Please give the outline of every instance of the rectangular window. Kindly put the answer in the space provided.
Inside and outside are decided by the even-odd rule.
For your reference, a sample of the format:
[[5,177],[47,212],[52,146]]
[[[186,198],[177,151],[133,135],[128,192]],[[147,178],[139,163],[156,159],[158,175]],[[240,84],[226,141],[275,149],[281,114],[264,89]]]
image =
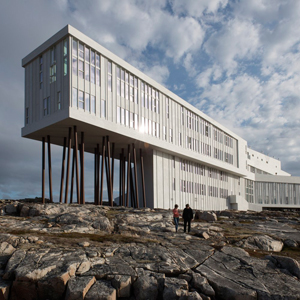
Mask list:
[[87,93],[85,93],[85,111],[88,111],[89,113],[90,109],[90,95]]
[[43,58],[44,57],[40,56],[39,61],[39,75],[40,89],[44,88],[43,87]]
[[100,66],[100,57],[97,53],[96,55],[96,85],[100,86],[101,84],[101,80],[100,75],[101,77]]
[[57,95],[57,109],[60,110],[61,110],[61,92],[58,92]]
[[169,98],[166,98],[166,117],[169,118]]
[[106,118],[106,101],[105,100],[101,100],[101,117]]
[[166,140],[167,140],[166,127],[167,126],[163,126],[163,139]]
[[79,47],[78,51],[79,57],[80,59],[84,60],[84,47],[82,43],[79,43]]
[[91,65],[91,71],[90,69],[91,74],[90,75],[90,79],[91,83],[95,84],[95,67]]
[[149,119],[145,118],[144,125],[144,132],[148,134],[148,120]]
[[175,192],[176,189],[176,185],[175,184],[176,182],[174,177],[173,179],[173,189]]
[[107,65],[108,71],[107,71],[108,73],[108,91],[112,91],[112,64],[109,60]]
[[30,108],[26,107],[25,116],[25,123],[28,124],[29,124],[29,109]]
[[72,55],[76,57],[78,56],[78,44],[77,40],[73,39],[73,41],[72,46],[73,44],[72,49]]
[[86,62],[85,65],[85,80],[89,81],[90,79],[90,67],[89,63]]
[[48,98],[44,98],[43,101],[43,106],[44,116],[49,115],[50,113],[50,97],[46,97]]
[[74,107],[78,107],[77,96],[78,98],[78,92],[76,88],[73,88],[72,91],[72,106]]
[[129,111],[128,110],[124,111],[126,112],[125,120],[127,128],[128,126],[129,128]]
[[55,46],[51,48],[50,53],[50,83],[52,83],[56,81],[56,48]]
[[118,105],[117,108],[117,123],[119,123],[120,125],[121,121],[121,109]]
[[78,91],[78,106],[80,109],[84,109],[84,95],[83,91]]
[[134,101],[137,105],[138,103],[138,79],[136,78],[134,78]]
[[152,133],[152,124],[151,120],[149,120],[149,124],[148,128],[150,136]]
[[172,144],[173,142],[173,129],[170,128],[169,131],[169,140]]
[[134,114],[134,127],[137,131],[138,129],[138,115],[136,114]]
[[78,71],[77,58],[78,57],[73,57],[72,60],[72,70],[74,75],[78,76],[77,71]]
[[125,125],[125,111],[122,107],[121,109],[121,124],[124,125]]
[[95,96],[91,95],[91,113],[95,114],[96,112],[96,103]]
[[134,128],[134,116],[132,112],[130,112],[130,128]]
[[68,39],[65,39],[64,42],[64,75],[65,77],[68,73]]
[[89,63],[90,61],[90,48],[89,50],[86,46],[85,49],[85,61]]

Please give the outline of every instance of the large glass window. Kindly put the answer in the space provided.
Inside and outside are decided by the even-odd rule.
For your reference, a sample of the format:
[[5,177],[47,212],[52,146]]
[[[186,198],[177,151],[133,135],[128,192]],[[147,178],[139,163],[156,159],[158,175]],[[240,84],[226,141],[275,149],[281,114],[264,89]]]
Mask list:
[[100,55],[96,54],[96,85],[100,86],[101,85],[101,81],[100,74],[101,74],[100,69]]
[[57,109],[60,110],[61,108],[61,92],[58,92],[57,95]]
[[95,96],[91,95],[91,113],[95,114],[96,112],[96,103]]
[[50,53],[50,83],[52,83],[56,81],[56,48],[55,46],[51,48]]
[[77,107],[78,105],[77,100],[78,102],[77,98],[78,100],[77,96],[78,98],[78,92],[76,88],[73,88],[72,91],[72,105],[73,107]]
[[112,64],[109,60],[107,65],[108,71],[107,71],[108,73],[108,91],[112,91]]
[[85,94],[85,111],[88,111],[89,113],[90,109],[90,94],[86,93]]
[[78,91],[78,106],[80,109],[84,109],[84,95],[83,91]]
[[101,100],[101,117],[106,118],[106,101],[105,100]]
[[68,39],[65,39],[64,42],[64,47],[63,51],[64,57],[64,75],[65,77],[68,73]]
[[40,89],[44,88],[43,87],[43,56],[40,56],[39,61],[39,75]]
[[43,108],[44,116],[49,115],[50,113],[50,97],[46,97],[48,98],[44,98],[43,101]]

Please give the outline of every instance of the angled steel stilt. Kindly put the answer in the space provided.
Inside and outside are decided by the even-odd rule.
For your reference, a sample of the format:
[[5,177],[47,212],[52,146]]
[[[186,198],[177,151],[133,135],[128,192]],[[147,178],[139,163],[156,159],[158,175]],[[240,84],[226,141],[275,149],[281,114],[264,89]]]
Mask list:
[[45,139],[43,136],[42,141],[42,203],[45,204]]
[[80,198],[79,181],[79,171],[78,154],[78,143],[77,132],[77,128],[78,127],[74,126],[74,134],[75,152],[75,159],[76,175],[76,179],[77,197],[77,203],[80,204]]
[[112,165],[111,172],[112,182],[111,187],[112,185],[112,190],[113,192],[114,180],[114,157],[115,147],[115,143],[112,143]]
[[136,202],[136,198],[134,184],[134,177],[132,168],[130,168],[130,174],[131,180],[130,178],[131,194],[131,207],[137,208],[135,207],[137,207]]
[[124,148],[122,148],[122,206],[125,206],[125,159]]
[[136,207],[139,208],[139,204],[138,189],[137,172],[137,168],[136,151],[135,146],[136,145],[132,144],[133,146],[133,150],[134,166],[134,170],[135,182],[135,186],[136,202]]
[[145,208],[146,206],[146,198],[145,187],[144,172],[144,166],[143,162],[142,149],[140,149],[140,156],[141,170],[142,184],[143,200],[143,204]]
[[70,164],[71,152],[72,142],[71,137],[72,133],[72,129],[73,128],[69,127],[68,142],[68,149],[67,166],[66,178],[65,195],[65,203],[67,203],[68,196],[69,184],[69,178]]
[[75,145],[74,143],[73,150],[72,166],[71,183],[70,199],[70,203],[73,203],[73,195],[74,181],[75,165]]
[[49,179],[49,190],[50,200],[51,204],[53,202],[52,187],[52,173],[51,156],[51,148],[50,139],[50,135],[47,135],[48,152],[48,163]]
[[127,166],[127,186],[126,203],[127,208],[129,206],[129,202],[130,186],[130,171],[131,167],[130,154],[130,144],[128,145],[128,149]]
[[81,181],[81,187],[80,191],[81,195],[80,198],[80,202],[81,204],[85,204],[85,199],[84,182],[84,148],[85,150],[84,141],[84,132],[81,132],[81,170],[81,174],[80,179],[81,177],[80,183]]
[[97,148],[94,148],[94,205],[98,204],[97,203],[97,198],[96,200],[97,194]]
[[102,148],[102,156],[101,173],[101,179],[100,196],[100,205],[104,204],[103,203],[103,184],[104,170],[105,160],[106,162],[105,157],[105,137],[103,137]]
[[111,171],[110,154],[110,145],[109,136],[107,136],[107,153],[108,169],[108,182],[109,196],[109,202],[110,206],[113,206],[113,197],[112,182]]
[[122,155],[120,152],[119,163],[120,161],[119,166],[119,204],[121,207],[122,203]]
[[67,140],[65,136],[64,138],[63,149],[62,164],[61,175],[60,192],[60,203],[62,203],[63,199],[63,191],[64,175],[65,164],[66,148],[66,144]]

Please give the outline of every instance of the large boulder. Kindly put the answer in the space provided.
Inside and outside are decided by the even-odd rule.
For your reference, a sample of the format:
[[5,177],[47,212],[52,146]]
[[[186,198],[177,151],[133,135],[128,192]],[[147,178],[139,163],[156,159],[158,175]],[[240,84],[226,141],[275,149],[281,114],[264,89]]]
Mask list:
[[241,241],[236,244],[237,246],[250,249],[254,249],[266,251],[280,252],[284,246],[283,242],[274,239],[266,235],[254,235],[256,236],[251,236]]
[[213,212],[207,211],[201,212],[197,211],[195,215],[195,219],[197,219],[203,221],[209,222],[213,222],[217,221],[217,215]]

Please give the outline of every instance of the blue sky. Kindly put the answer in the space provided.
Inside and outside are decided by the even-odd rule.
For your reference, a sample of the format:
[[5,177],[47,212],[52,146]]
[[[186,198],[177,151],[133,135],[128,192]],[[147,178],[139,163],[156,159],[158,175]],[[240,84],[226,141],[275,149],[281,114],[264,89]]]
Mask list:
[[[1,53],[0,68],[1,125],[0,140],[0,198],[17,198],[40,196],[41,154],[41,145],[37,142],[21,138],[20,130],[24,122],[23,110],[24,94],[24,72],[21,66],[21,59],[67,24],[70,24],[151,77],[248,141],[250,147],[281,160],[282,169],[296,176],[300,176],[300,142],[299,138],[300,120],[299,116],[300,106],[300,0],[266,0],[239,1],[221,0],[134,0],[88,0],[84,1],[76,0],[4,0],[1,5],[0,17]],[[54,184],[58,184],[61,156],[61,149],[53,146]]]

